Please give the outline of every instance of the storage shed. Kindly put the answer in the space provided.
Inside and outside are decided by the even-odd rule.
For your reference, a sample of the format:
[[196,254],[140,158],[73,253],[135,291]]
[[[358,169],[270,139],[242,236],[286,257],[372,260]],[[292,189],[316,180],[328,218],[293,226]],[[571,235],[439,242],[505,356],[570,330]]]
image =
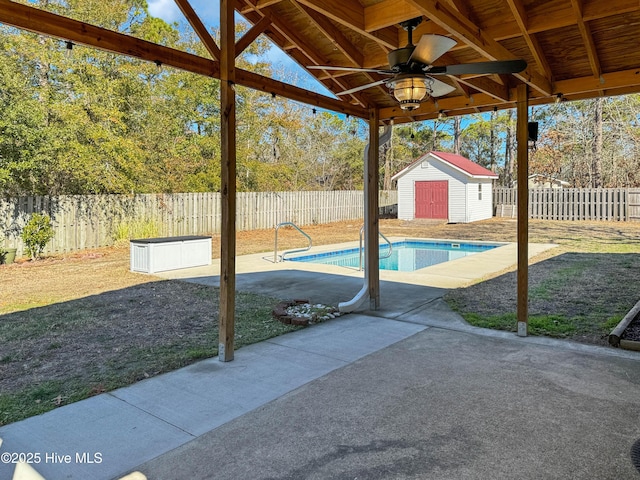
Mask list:
[[462,156],[450,153],[432,151],[422,156],[392,178],[397,181],[398,195],[398,218],[406,220],[421,219],[442,219],[452,223],[466,223],[491,218],[493,214],[492,197],[492,181],[498,178],[497,174]]

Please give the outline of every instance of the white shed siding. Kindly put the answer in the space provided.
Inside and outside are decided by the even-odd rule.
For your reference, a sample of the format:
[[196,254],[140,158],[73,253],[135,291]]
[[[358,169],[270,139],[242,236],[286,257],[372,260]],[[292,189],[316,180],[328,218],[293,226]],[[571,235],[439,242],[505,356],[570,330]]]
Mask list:
[[[468,199],[467,206],[467,222],[472,222],[489,218],[491,218],[493,214],[492,203],[492,183],[491,179],[475,179],[474,181],[467,184]],[[482,188],[482,199],[478,199],[479,184]]]
[[410,175],[404,175],[398,179],[397,187],[398,193],[398,219],[405,220],[413,220],[415,207],[414,198],[415,194],[414,187],[414,181],[407,177]]

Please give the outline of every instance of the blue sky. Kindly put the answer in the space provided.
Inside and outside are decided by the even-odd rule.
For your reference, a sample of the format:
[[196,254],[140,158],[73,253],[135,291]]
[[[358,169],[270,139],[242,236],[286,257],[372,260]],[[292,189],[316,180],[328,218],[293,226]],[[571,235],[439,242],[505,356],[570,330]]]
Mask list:
[[[296,75],[297,79],[296,85],[325,95],[334,96],[295,62],[277,47],[275,45],[263,59],[271,63],[274,67],[274,71],[283,70]],[[160,18],[169,23],[177,22],[181,25],[188,24],[174,0],[148,0],[149,12],[152,16]],[[219,1],[213,0],[189,0],[192,7],[208,28],[213,27],[218,28],[220,23],[219,16],[220,10]]]

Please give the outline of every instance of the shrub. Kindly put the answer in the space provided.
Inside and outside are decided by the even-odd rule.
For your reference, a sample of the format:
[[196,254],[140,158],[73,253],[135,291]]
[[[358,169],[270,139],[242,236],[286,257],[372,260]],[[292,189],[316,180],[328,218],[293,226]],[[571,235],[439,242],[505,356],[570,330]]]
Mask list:
[[34,259],[40,258],[46,245],[54,237],[54,232],[50,217],[45,214],[33,213],[22,231],[21,236],[24,243],[27,255]]
[[158,222],[153,219],[141,219],[143,220],[126,219],[114,226],[112,235],[117,246],[130,240],[135,239],[159,237],[160,233],[160,226]]

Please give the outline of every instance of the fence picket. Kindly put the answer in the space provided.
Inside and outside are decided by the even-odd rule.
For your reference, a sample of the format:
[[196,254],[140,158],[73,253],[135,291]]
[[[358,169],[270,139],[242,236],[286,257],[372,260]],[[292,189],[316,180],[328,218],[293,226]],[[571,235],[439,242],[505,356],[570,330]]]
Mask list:
[[[116,226],[123,223],[131,223],[135,220],[156,222],[159,226],[159,236],[172,236],[221,233],[221,194],[213,192],[206,193],[74,196],[38,197],[21,197],[10,199],[0,199],[0,231],[6,236],[5,243],[6,247],[17,247],[19,256],[23,254],[23,246],[18,234],[31,214],[37,212],[44,212],[50,215],[54,224],[55,236],[46,248],[45,253],[57,253],[113,245]],[[238,192],[237,197],[237,230],[271,229],[280,222],[291,221],[301,226],[316,223],[326,223],[344,220],[362,219],[364,212],[364,197],[362,191],[306,191],[302,192]],[[397,204],[397,191],[380,192],[380,206]]]
[[[640,190],[636,189],[614,188],[571,188],[567,189],[547,188],[531,188],[529,192],[529,217],[533,219],[560,220],[633,221],[640,221]],[[501,216],[514,211],[517,200],[516,189],[497,187],[493,193],[494,212],[496,216]]]

